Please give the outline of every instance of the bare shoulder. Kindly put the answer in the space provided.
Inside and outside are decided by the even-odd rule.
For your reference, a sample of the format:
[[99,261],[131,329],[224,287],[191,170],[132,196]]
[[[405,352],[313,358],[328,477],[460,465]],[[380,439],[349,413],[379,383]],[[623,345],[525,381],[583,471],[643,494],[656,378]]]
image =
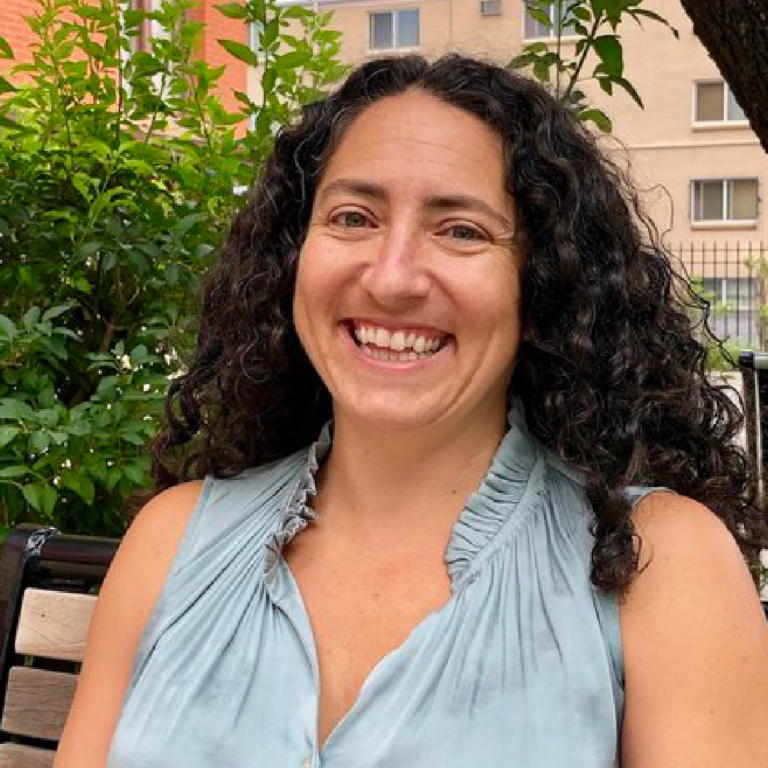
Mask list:
[[123,538],[101,589],[90,627],[85,656],[76,694],[55,761],[55,768],[103,768],[106,764],[108,749],[129,680],[139,639],[158,598],[192,513],[200,496],[202,483],[194,480],[171,488],[157,495],[139,512]]
[[670,765],[679,768],[708,768],[725,764],[738,768],[768,763],[768,745],[763,736],[768,717],[768,630],[753,581],[735,540],[720,519],[704,505],[673,493],[652,493],[637,506],[633,519],[641,543],[640,560],[642,570],[621,602],[621,624],[625,663],[626,701],[622,742],[624,768],[653,768]]

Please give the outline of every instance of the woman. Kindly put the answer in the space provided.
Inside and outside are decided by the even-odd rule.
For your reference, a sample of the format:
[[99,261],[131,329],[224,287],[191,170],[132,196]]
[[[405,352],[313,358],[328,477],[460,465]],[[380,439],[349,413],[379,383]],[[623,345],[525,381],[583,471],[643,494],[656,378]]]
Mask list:
[[750,558],[766,543],[766,522],[751,502],[743,455],[733,444],[740,420],[724,392],[706,382],[703,346],[692,337],[688,315],[675,297],[674,275],[629,188],[579,124],[535,83],[487,64],[451,55],[431,65],[417,57],[366,62],[337,93],[307,109],[299,124],[282,132],[260,182],[237,220],[205,290],[198,349],[190,371],[170,388],[167,426],[154,445],[158,494],[136,518],[106,579],[94,618],[82,676],[55,768],[350,767],[375,766],[641,768],[768,765],[768,633],[742,552]]

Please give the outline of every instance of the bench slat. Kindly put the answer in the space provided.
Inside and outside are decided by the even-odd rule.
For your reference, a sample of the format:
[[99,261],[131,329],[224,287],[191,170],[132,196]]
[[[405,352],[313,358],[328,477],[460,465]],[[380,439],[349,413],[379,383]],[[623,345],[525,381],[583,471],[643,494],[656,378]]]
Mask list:
[[55,753],[52,751],[39,749],[11,743],[0,744],[0,768],[52,768]]
[[74,695],[77,682],[77,675],[25,667],[14,667],[10,670],[2,719],[2,730],[8,733],[31,737],[58,741],[61,736]]
[[24,594],[15,644],[16,653],[54,659],[81,662],[83,658],[88,628],[96,600],[96,596],[35,589],[29,588]]

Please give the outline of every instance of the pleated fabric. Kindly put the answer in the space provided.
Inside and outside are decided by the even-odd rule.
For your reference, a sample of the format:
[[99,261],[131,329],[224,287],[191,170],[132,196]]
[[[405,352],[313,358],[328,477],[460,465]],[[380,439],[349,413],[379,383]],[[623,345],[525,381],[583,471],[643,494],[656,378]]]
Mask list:
[[[403,643],[374,666],[354,705],[322,745],[317,742],[318,664],[309,620],[296,584],[281,553],[286,544],[317,517],[310,506],[317,469],[332,444],[330,424],[310,448],[228,480],[207,477],[160,596],[139,642],[132,677],[110,748],[107,768],[497,768],[617,768],[623,698],[623,667],[617,598],[597,592],[589,582],[592,513],[580,476],[563,465],[528,433],[520,406],[511,407],[508,429],[484,478],[454,525],[444,556],[453,591],[446,604],[419,623]],[[654,488],[634,488],[628,491],[635,502]]]

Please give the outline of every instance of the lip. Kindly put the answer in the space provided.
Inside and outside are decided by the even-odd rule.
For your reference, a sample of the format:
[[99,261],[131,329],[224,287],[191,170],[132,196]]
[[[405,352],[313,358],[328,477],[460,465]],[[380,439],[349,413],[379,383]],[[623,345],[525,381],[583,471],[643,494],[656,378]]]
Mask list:
[[[454,342],[453,336],[448,333],[444,344],[441,348],[427,357],[411,361],[390,361],[380,360],[370,357],[364,353],[353,338],[351,320],[340,323],[340,330],[353,355],[359,360],[368,366],[379,369],[388,370],[406,371],[424,368],[440,361],[448,350],[452,349]],[[403,330],[402,327],[394,326],[394,330]],[[371,320],[371,324],[377,324]],[[409,330],[414,327],[408,326]],[[393,327],[389,325],[388,330]]]

